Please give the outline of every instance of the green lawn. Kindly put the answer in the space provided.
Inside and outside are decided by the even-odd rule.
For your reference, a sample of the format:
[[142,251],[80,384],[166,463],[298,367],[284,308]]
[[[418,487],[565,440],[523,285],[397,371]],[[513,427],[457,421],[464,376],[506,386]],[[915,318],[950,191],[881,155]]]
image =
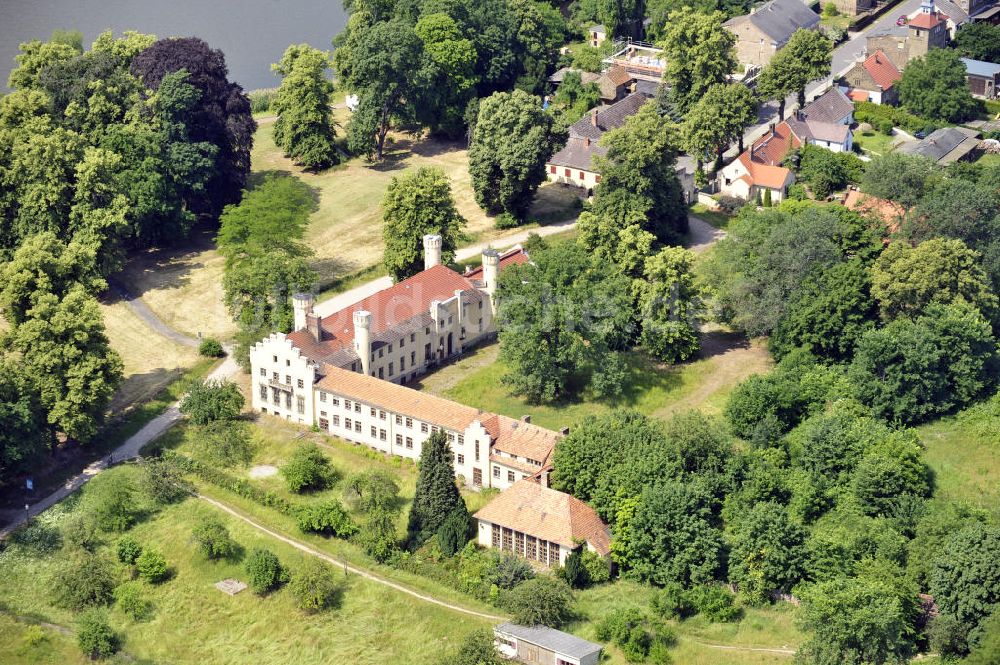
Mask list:
[[[789,654],[755,651],[749,649],[781,649],[794,650],[801,640],[801,633],[793,626],[794,607],[785,603],[779,603],[771,607],[758,609],[745,609],[742,620],[732,623],[711,623],[698,616],[681,621],[667,621],[678,637],[678,644],[670,651],[675,663],[687,665],[738,665],[792,663],[793,657]],[[596,624],[606,613],[618,608],[635,608],[648,613],[653,591],[651,587],[630,581],[618,581],[578,592],[577,609],[582,618],[571,626],[572,631],[587,639],[595,640],[594,632]],[[608,663],[616,665],[627,662],[618,648],[610,646],[605,650],[609,657]]]
[[691,214],[701,219],[716,228],[721,229],[726,229],[732,217],[723,212],[716,210],[712,210],[703,204],[699,203],[695,203],[690,206],[690,210]]
[[[994,408],[993,414],[987,411],[991,401],[961,414],[945,418],[917,428],[918,435],[926,447],[925,457],[935,474],[936,490],[935,495],[943,499],[963,501],[992,510],[1000,506],[1000,409]],[[999,398],[994,398],[992,402],[997,403]]]
[[0,663],[15,664],[22,663],[40,665],[82,665],[90,661],[81,654],[73,636],[50,627],[41,626],[28,620],[19,620],[0,611],[0,653]]
[[899,137],[893,136],[887,136],[879,132],[874,130],[862,132],[858,130],[854,130],[853,142],[861,148],[864,152],[870,156],[878,156],[886,154],[892,150]]
[[[194,498],[162,510],[132,529],[132,536],[163,554],[174,571],[173,579],[158,586],[143,585],[155,606],[155,615],[149,622],[135,623],[114,609],[110,615],[113,627],[124,635],[123,649],[136,659],[178,663],[286,663],[291,664],[408,662],[433,663],[466,632],[487,622],[434,605],[354,575],[346,577],[338,608],[312,616],[298,611],[286,589],[261,599],[247,591],[231,598],[213,587],[214,583],[227,577],[246,578],[240,562],[208,562],[190,544],[190,531],[202,517],[218,515],[244,550],[266,545],[294,570],[306,555]],[[73,626],[73,613],[51,605],[51,574],[73,555],[65,548],[45,558],[28,556],[18,547],[10,547],[0,554],[0,600],[11,614],[29,614],[62,625]],[[66,502],[45,514],[43,521],[53,525],[64,522],[76,502]],[[0,647],[3,663],[55,662],[32,656],[7,655]],[[101,550],[107,550],[116,539],[110,536]],[[119,469],[112,473],[131,473],[132,469]],[[60,662],[74,662],[72,655]]]
[[517,418],[530,413],[533,423],[552,429],[572,426],[587,415],[605,413],[616,407],[633,408],[651,416],[664,418],[680,410],[697,408],[707,413],[720,413],[732,388],[750,374],[765,372],[772,366],[765,344],[759,340],[747,342],[738,336],[715,331],[705,335],[705,357],[675,366],[664,366],[639,353],[629,353],[625,395],[617,402],[599,401],[582,398],[549,405],[530,405],[522,398],[510,395],[501,381],[506,369],[498,359],[498,344],[493,344],[480,348],[445,367],[421,378],[417,387],[467,405]]

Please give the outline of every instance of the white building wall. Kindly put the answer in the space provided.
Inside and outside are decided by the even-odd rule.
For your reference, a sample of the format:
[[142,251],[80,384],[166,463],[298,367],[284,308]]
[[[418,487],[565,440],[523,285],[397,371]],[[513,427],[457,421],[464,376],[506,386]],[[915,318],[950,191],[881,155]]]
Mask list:
[[253,346],[250,351],[251,375],[251,403],[254,411],[276,415],[294,422],[311,425],[314,421],[313,388],[316,377],[315,365],[298,351],[283,333],[274,333]]
[[587,189],[593,189],[600,181],[600,174],[596,172],[592,171],[576,169],[564,166],[559,166],[552,164],[546,164],[547,181],[566,184]]

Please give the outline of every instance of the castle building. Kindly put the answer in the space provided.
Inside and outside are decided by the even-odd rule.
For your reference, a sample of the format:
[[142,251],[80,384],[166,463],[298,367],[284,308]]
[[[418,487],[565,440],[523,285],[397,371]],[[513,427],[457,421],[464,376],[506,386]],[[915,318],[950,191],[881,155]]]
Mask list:
[[501,269],[528,261],[527,253],[519,246],[501,254],[491,248],[483,252],[481,267],[461,274],[441,264],[441,236],[429,235],[424,238],[425,270],[327,317],[314,314],[311,294],[294,295],[294,332],[273,333],[253,346],[250,352],[253,410],[315,427],[327,433],[395,455],[417,460],[423,443],[434,431],[445,430],[455,456],[455,472],[473,486],[505,488],[526,477],[541,478],[559,434],[531,424],[469,407],[401,386],[494,333],[494,298]]

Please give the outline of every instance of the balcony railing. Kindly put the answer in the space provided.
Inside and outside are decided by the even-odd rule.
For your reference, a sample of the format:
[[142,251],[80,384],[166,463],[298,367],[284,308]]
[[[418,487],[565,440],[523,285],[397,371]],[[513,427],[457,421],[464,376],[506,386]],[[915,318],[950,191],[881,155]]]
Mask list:
[[287,384],[283,383],[276,379],[271,378],[269,381],[270,386],[290,393],[293,392],[293,388],[291,384]]

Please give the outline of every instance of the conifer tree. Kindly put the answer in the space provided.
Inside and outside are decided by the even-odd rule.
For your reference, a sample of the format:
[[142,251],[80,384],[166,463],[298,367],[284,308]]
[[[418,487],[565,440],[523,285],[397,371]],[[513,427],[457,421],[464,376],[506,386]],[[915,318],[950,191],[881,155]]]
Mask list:
[[414,497],[409,516],[408,529],[408,538],[412,546],[418,546],[434,535],[449,516],[457,510],[467,510],[455,482],[452,453],[448,444],[446,435],[442,430],[432,434],[423,444],[419,465],[419,473]]

